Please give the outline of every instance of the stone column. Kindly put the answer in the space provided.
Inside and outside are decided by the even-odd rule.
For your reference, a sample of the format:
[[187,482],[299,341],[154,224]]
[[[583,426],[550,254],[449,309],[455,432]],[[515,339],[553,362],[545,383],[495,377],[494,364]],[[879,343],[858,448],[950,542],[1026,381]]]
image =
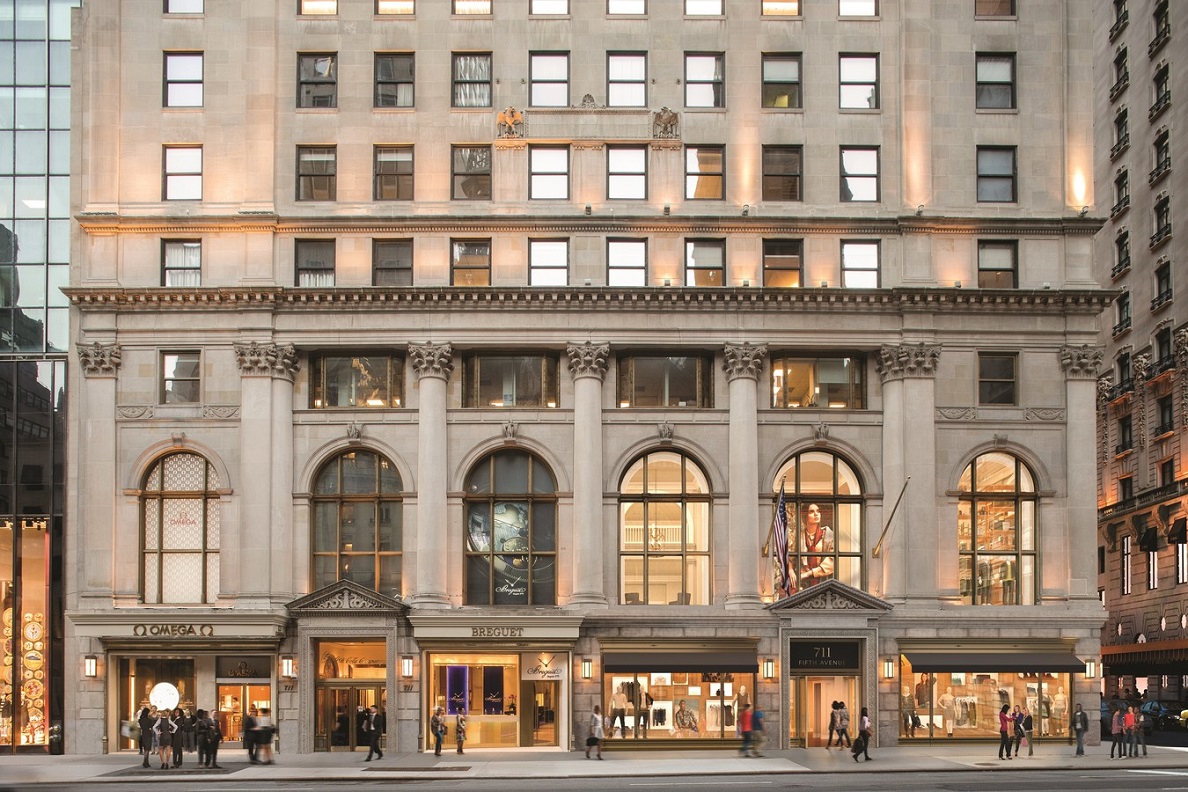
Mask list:
[[602,387],[608,363],[609,344],[584,343],[567,346],[570,373],[574,382],[573,450],[573,552],[572,556],[573,592],[570,605],[577,607],[605,607],[608,603],[604,587],[604,539],[605,529],[602,511],[603,481]]
[[[1066,594],[1070,599],[1097,600],[1097,495],[1096,491],[1097,431],[1095,425],[1084,418],[1096,414],[1098,372],[1104,357],[1104,350],[1100,347],[1084,345],[1079,347],[1067,346],[1061,348],[1061,363],[1066,379],[1066,478],[1067,482],[1065,531],[1048,529],[1059,527],[1043,523],[1044,578],[1041,584],[1041,593],[1065,594],[1064,587],[1068,587]],[[1061,564],[1051,564],[1058,569],[1050,574],[1048,559],[1068,559],[1069,569],[1060,569]],[[1049,546],[1049,533],[1057,546]]]
[[[941,346],[919,343],[881,346],[876,364],[883,386],[884,514],[888,516],[908,476],[912,479],[887,531],[881,550],[882,596],[887,599],[900,600],[915,598],[935,599],[938,594],[938,563],[944,563],[954,576],[958,565],[954,526],[938,526],[936,505],[935,394],[934,380]],[[869,525],[867,542],[872,549],[884,530],[885,525]]]
[[[72,560],[71,569],[79,569],[75,564],[82,563],[78,590],[81,597],[136,593],[123,590],[118,579],[113,580],[113,552],[116,533],[116,493],[122,490],[121,482],[116,481],[116,396],[117,376],[121,360],[120,345],[95,342],[77,348],[83,379],[76,408],[81,414],[81,436],[73,446],[78,458],[80,497],[74,505],[78,509],[73,535],[81,537],[82,541],[66,543],[66,549]],[[135,526],[132,545],[122,548],[121,557],[131,553],[133,570],[139,569],[139,526]],[[133,574],[128,578],[134,586],[138,576]]]
[[448,344],[410,345],[409,351],[413,367],[418,377],[420,390],[418,421],[418,514],[416,531],[415,580],[409,599],[409,605],[421,608],[449,608],[449,602],[446,586],[448,566],[447,529],[447,425],[446,420],[449,378],[453,370],[452,347]]
[[730,344],[725,345],[723,366],[729,385],[729,444],[728,448],[729,490],[729,549],[728,584],[725,605],[727,609],[762,608],[759,592],[760,537],[766,527],[759,517],[758,447],[757,426],[757,390],[767,352],[766,346],[755,346],[745,343],[740,345]]

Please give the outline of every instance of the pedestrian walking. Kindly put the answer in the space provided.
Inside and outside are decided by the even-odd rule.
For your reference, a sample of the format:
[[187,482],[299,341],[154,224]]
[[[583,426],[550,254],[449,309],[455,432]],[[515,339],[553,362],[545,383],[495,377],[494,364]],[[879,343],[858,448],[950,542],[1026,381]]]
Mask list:
[[[1142,711],[1140,706],[1137,705],[1133,707],[1135,719],[1134,738],[1134,742],[1141,747],[1143,757],[1147,756],[1147,747],[1145,738],[1147,721],[1148,715]],[[1137,751],[1132,755],[1137,756]]]
[[175,737],[172,741],[172,767],[177,768],[182,765],[183,757],[183,752],[185,745],[185,715],[182,709],[178,708],[173,711],[173,720],[177,727]]
[[1029,753],[1029,757],[1034,755],[1033,748],[1033,736],[1034,720],[1027,707],[1023,707],[1022,712],[1022,726],[1024,737],[1028,743]]
[[742,740],[742,744],[740,750],[740,755],[745,758],[750,756],[752,743],[752,726],[753,714],[749,704],[742,703],[738,716],[738,729]]
[[837,728],[839,702],[834,700],[831,704],[831,712],[829,718],[827,749],[832,747]]
[[457,714],[455,720],[455,736],[458,754],[464,754],[463,748],[467,735],[467,720],[466,711],[463,707]]
[[198,754],[198,763],[200,767],[219,768],[217,760],[218,745],[222,740],[221,726],[213,711],[198,710],[195,717],[195,727],[196,743]]
[[1075,734],[1076,740],[1076,756],[1084,756],[1084,738],[1089,726],[1088,716],[1083,710],[1082,705],[1078,703],[1071,717],[1070,730]]
[[441,756],[442,746],[442,741],[446,732],[446,725],[443,708],[439,705],[435,710],[431,720],[431,732],[434,738],[434,752],[436,756]]
[[149,768],[149,759],[152,753],[154,737],[153,728],[154,719],[152,718],[148,707],[143,707],[138,717],[137,722],[140,729],[139,744],[139,748],[143,758],[142,767]]
[[586,758],[590,758],[590,752],[591,748],[597,748],[597,758],[602,760],[602,741],[605,734],[605,730],[601,710],[599,705],[595,705],[591,716],[589,720],[589,725],[588,734],[586,742]]
[[1011,758],[1013,725],[1010,714],[1010,708],[1008,704],[1003,704],[999,714],[1000,734],[1000,743],[998,753],[1000,760]]
[[1125,719],[1122,706],[1116,708],[1112,708],[1111,727],[1111,754],[1110,758],[1114,759],[1115,749],[1118,753],[1118,758],[1123,759],[1126,757],[1126,748],[1124,743],[1125,723]]
[[364,733],[368,741],[368,754],[364,761],[371,762],[373,755],[378,760],[383,758],[381,740],[386,727],[386,715],[378,711],[377,707],[373,705],[369,708],[367,716],[363,723]]
[[270,714],[270,708],[260,708],[256,723],[254,743],[257,761],[266,764],[273,764],[272,751],[272,745],[275,731]]
[[761,750],[766,742],[765,727],[765,715],[757,703],[752,710],[751,732],[752,738],[752,755],[756,757],[763,757]]
[[870,741],[873,736],[873,728],[869,717],[867,707],[862,707],[859,722],[859,731],[857,736],[854,740],[851,748],[851,752],[855,762],[857,762],[859,754],[863,755],[865,761],[870,761],[869,748]]
[[1132,758],[1137,756],[1137,739],[1135,735],[1136,718],[1135,713],[1138,707],[1132,706],[1128,706],[1124,708],[1124,731],[1127,750],[1127,755]]
[[241,725],[241,736],[242,744],[246,751],[250,763],[258,763],[256,747],[256,732],[258,711],[255,707],[251,707],[247,716],[243,718]]
[[851,738],[849,732],[851,721],[850,713],[844,702],[839,701],[837,712],[837,739],[839,750],[843,750],[843,737],[845,742],[844,747],[848,748],[852,746]]

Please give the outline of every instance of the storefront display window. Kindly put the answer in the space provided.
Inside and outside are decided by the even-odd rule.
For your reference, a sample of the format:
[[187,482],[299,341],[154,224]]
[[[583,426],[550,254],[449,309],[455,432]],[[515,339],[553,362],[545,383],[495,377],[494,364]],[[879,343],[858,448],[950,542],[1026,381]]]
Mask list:
[[[24,518],[17,526],[10,520],[0,521],[0,612],[2,627],[0,642],[0,746],[46,745],[48,736],[48,687],[50,676],[50,659],[48,627],[48,586],[49,552],[48,522],[44,519]],[[14,584],[13,549],[19,543],[20,566],[19,595]]]
[[[149,701],[149,693],[159,683],[169,683],[177,689],[179,696],[178,708],[192,712],[196,710],[195,694],[196,684],[195,661],[191,658],[120,658],[119,663],[119,705],[120,719],[137,720],[140,712],[144,708],[155,709]],[[134,741],[122,737],[120,743],[122,749],[134,750],[138,747]]]
[[218,712],[225,741],[243,741],[243,717],[252,709],[272,709],[271,670],[275,664],[271,656],[221,656],[216,659],[216,673]]
[[603,674],[603,710],[610,723],[605,735],[608,740],[621,739],[639,740],[660,738],[714,740],[737,738],[737,715],[742,704],[753,704],[754,673],[721,672],[658,671],[613,672]]
[[[559,705],[563,698],[561,687],[563,676],[543,673],[539,660],[546,657],[559,668],[567,667],[566,655],[557,651],[528,655],[531,664],[521,654],[438,653],[429,655],[431,711],[440,705],[445,711],[448,730],[445,742],[453,743],[455,716],[464,711],[467,715],[467,747],[522,747],[558,744]],[[426,734],[426,746],[433,746],[433,736]]]

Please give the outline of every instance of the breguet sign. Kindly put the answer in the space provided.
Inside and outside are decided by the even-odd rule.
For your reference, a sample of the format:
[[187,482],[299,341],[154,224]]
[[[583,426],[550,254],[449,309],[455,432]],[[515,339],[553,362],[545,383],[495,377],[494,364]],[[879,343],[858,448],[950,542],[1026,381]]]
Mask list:
[[538,653],[521,653],[521,679],[527,681],[558,681],[564,678],[568,662],[568,654],[561,652],[542,652]]
[[860,643],[856,640],[837,641],[833,640],[792,640],[790,644],[789,667],[790,672],[805,671],[821,671],[856,670],[860,668]]

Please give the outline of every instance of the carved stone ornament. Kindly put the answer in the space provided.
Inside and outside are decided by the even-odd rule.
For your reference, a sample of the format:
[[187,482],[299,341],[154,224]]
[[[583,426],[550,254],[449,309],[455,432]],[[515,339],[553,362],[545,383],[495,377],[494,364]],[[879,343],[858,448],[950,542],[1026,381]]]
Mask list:
[[1114,377],[1112,372],[1108,372],[1097,378],[1097,398],[1099,406],[1105,406],[1110,400],[1114,386]]
[[829,425],[823,422],[814,426],[814,436],[817,441],[824,441],[828,439],[830,431]]
[[583,95],[579,107],[586,109],[592,109],[597,107],[595,100],[592,94],[587,93]]
[[239,406],[235,405],[208,405],[203,407],[203,418],[212,419],[232,419],[239,417]]
[[1062,346],[1061,351],[1061,365],[1068,379],[1089,379],[1097,377],[1104,355],[1104,348],[1086,345],[1077,346]]
[[679,114],[665,106],[653,114],[653,137],[660,139],[675,139],[679,138]]
[[265,375],[292,380],[299,369],[299,363],[295,347],[291,344],[249,342],[232,344],[241,375]]
[[1057,408],[1027,408],[1024,413],[1025,420],[1032,421],[1061,421],[1065,420],[1065,410]]
[[512,106],[508,106],[497,114],[497,137],[505,139],[510,138],[520,138],[524,136],[524,122],[523,113]]
[[929,378],[935,376],[937,364],[941,350],[940,345],[929,345],[922,342],[918,344],[892,345],[885,345],[880,348],[876,362],[876,368],[883,381],[908,377]]
[[509,420],[504,423],[502,427],[503,436],[506,443],[514,443],[516,439],[517,426],[515,422]]
[[1008,435],[1004,433],[995,433],[992,438],[992,443],[995,448],[1000,449],[1005,448],[1009,441]]
[[151,405],[137,405],[135,406],[122,406],[117,408],[117,414],[118,418],[135,420],[146,419],[150,419],[154,417],[154,407]]
[[353,421],[346,426],[345,433],[349,444],[357,444],[361,442],[362,438],[362,432],[363,428],[360,423]]
[[827,579],[817,584],[803,589],[767,606],[771,611],[796,610],[827,611],[868,611],[891,610],[890,604],[876,597],[848,586],[835,579]]
[[977,416],[977,412],[975,408],[958,407],[942,407],[936,409],[936,417],[941,420],[963,421],[974,420]]
[[415,344],[408,347],[413,367],[419,378],[432,377],[448,380],[453,369],[452,348],[451,344]]
[[78,354],[83,373],[86,377],[112,377],[116,375],[121,361],[121,347],[116,344],[105,344],[97,342],[91,344],[79,344],[78,349]]
[[657,424],[658,437],[661,443],[671,443],[674,432],[674,427],[671,423],[665,422]]
[[569,357],[569,367],[571,376],[575,379],[586,377],[592,377],[602,381],[607,370],[609,353],[610,349],[608,344],[585,343],[583,344],[571,344],[566,347],[566,352]]
[[1132,372],[1135,383],[1139,385],[1145,384],[1149,378],[1152,365],[1151,355],[1147,353],[1143,353],[1134,356],[1132,360]]
[[339,614],[387,612],[403,609],[401,601],[368,589],[361,585],[348,580],[342,580],[290,602],[287,607],[291,613],[322,613]]
[[753,346],[749,343],[739,344],[727,344],[724,348],[724,356],[723,369],[726,373],[728,382],[740,378],[745,378],[758,381],[762,373],[764,361],[767,354],[767,345],[759,345]]
[[1174,353],[1176,358],[1181,392],[1181,411],[1182,421],[1188,421],[1188,329],[1182,329],[1177,331],[1174,337]]

